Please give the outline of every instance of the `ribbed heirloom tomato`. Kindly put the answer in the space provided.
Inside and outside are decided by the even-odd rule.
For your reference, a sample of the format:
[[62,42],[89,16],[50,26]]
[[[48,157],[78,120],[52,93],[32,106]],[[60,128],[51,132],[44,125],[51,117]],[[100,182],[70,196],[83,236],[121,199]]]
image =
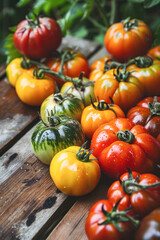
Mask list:
[[151,32],[147,25],[143,22],[139,20],[127,18],[127,19],[121,21],[121,22],[113,24],[107,31],[105,35],[104,43],[106,48],[111,55],[118,61],[123,62],[127,61],[131,58],[132,58],[145,55],[148,51],[151,45],[152,41],[152,37]]
[[29,58],[38,59],[42,59],[40,58],[47,57],[50,53],[50,52],[57,49],[61,42],[62,36],[61,30],[59,24],[54,20],[50,18],[46,17],[38,18],[37,16],[34,22],[32,19],[24,20],[19,23],[13,37],[13,39],[15,46],[18,50],[18,51]]
[[116,118],[108,123],[101,125],[95,132],[92,137],[91,144],[91,149],[94,149],[93,153],[98,159],[100,165],[105,174],[110,178],[115,179],[125,172],[127,168],[137,171],[141,173],[154,171],[154,170],[160,162],[159,156],[160,154],[160,144],[155,138],[151,136],[143,126],[139,125],[135,125],[130,119],[124,118]]
[[107,194],[107,198],[114,206],[119,200],[118,210],[122,211],[123,210],[127,208],[131,208],[128,214],[133,215],[140,219],[147,215],[147,214],[153,210],[158,207],[160,207],[160,179],[156,175],[147,173],[141,174],[137,172],[132,171],[132,173],[129,169],[129,172],[127,172],[120,176],[119,180],[116,181],[112,183],[112,184],[109,188]]
[[[60,54],[59,52],[54,55],[48,59],[47,59],[45,63],[52,71],[56,72],[63,71],[63,74],[72,78],[79,77],[79,76],[83,71],[83,76],[86,77],[87,77],[89,70],[89,65],[87,60],[85,56],[80,52],[69,48],[62,49],[62,51]],[[59,86],[62,86],[64,82],[65,81],[59,78],[54,78]]]
[[151,57],[153,60],[156,59],[160,60],[160,46],[156,46],[152,48],[148,51],[147,55]]

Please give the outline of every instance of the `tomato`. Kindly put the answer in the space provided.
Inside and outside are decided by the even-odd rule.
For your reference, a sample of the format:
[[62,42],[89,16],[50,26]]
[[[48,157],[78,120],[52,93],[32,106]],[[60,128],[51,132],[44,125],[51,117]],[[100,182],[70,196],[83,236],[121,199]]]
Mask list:
[[89,152],[82,147],[75,146],[71,146],[71,147],[65,149],[57,153],[53,158],[50,165],[50,175],[58,189],[67,195],[78,196],[84,195],[92,191],[97,185],[99,181],[101,173],[97,160],[92,160],[96,158]]
[[55,155],[55,154],[64,149],[70,146],[75,145],[81,146],[84,142],[85,140],[85,136],[82,130],[80,123],[76,120],[66,115],[61,114],[61,115],[50,116],[49,123],[47,124],[43,122],[40,122],[35,128],[32,134],[31,139],[32,146],[34,154],[36,155],[38,159],[44,163],[49,165],[52,159]]
[[41,103],[40,113],[41,117],[44,122],[48,122],[48,115],[50,115],[54,113],[56,113],[56,115],[63,114],[67,115],[79,121],[80,121],[82,113],[82,112],[84,108],[83,101],[71,94],[67,94],[55,93],[57,94],[52,94],[44,100],[42,104]]
[[159,82],[160,76],[160,61],[158,60],[153,60],[150,58],[146,57],[142,57],[138,59],[140,60],[135,61],[135,64],[132,64],[127,67],[127,71],[132,71],[132,75],[139,79],[142,84],[143,84],[144,88],[144,93],[146,97],[151,96],[159,96],[160,94],[160,80]]
[[160,46],[156,46],[152,48],[148,51],[147,55],[149,55],[152,59],[156,59],[160,60]]
[[104,100],[100,100],[91,104],[90,106],[85,107],[85,108],[82,113],[81,120],[81,124],[86,136],[90,138],[91,138],[93,134],[98,127],[104,123],[106,123],[117,117],[125,117],[125,115],[124,113],[119,106],[113,103],[109,104],[107,104]]
[[54,20],[50,18],[46,17],[39,18],[37,17],[35,21],[31,20],[32,19],[26,20],[24,20],[19,23],[13,37],[14,44],[18,51],[29,58],[38,59],[40,59],[49,55],[51,51],[56,50],[59,46],[61,42],[62,36],[61,30],[59,24]]
[[140,173],[153,171],[159,163],[160,148],[160,144],[155,138],[151,136],[143,126],[139,125],[135,125],[130,119],[124,118],[116,118],[108,123],[101,125],[95,132],[91,140],[91,149],[94,149],[93,153],[98,159],[100,165],[105,174],[109,177],[113,179],[117,178],[126,171],[126,168],[130,168],[132,170],[139,171]]
[[68,82],[64,83],[60,90],[60,93],[63,94],[67,92],[67,93],[71,93],[75,96],[82,100],[84,105],[85,106],[89,106],[87,105],[91,104],[91,97],[93,101],[95,101],[94,90],[94,84],[86,78],[81,79],[83,80],[78,79],[77,84],[72,82]]
[[105,63],[110,60],[111,60],[111,57],[109,56],[105,56],[93,62],[90,68],[89,77],[88,76],[89,80],[94,81],[95,81],[103,76],[103,75],[106,71],[105,67]]
[[140,20],[127,18],[127,19],[121,21],[110,26],[106,32],[104,40],[104,44],[108,52],[118,61],[123,62],[127,61],[132,58],[145,55],[148,51],[151,45],[152,41],[152,35],[150,30],[146,24]]
[[134,240],[159,240],[160,238],[160,208],[158,208],[154,210],[149,214],[143,218],[137,231],[136,232]]
[[[89,70],[89,65],[87,60],[83,54],[79,52],[69,48],[65,48],[64,50],[63,48],[61,54],[56,55],[47,59],[45,63],[52,71],[57,72],[61,71],[61,66],[64,74],[65,75],[73,78],[78,77],[83,71],[83,76],[86,77],[87,77]],[[62,86],[64,82],[65,81],[59,78],[54,78],[59,86]]]
[[133,232],[135,228],[138,224],[138,221],[135,220],[127,215],[127,210],[122,212],[123,211],[117,211],[117,206],[113,207],[112,203],[107,200],[103,199],[95,203],[91,208],[88,214],[85,224],[85,231],[87,236],[89,240],[128,240],[130,236]]
[[32,69],[33,71],[33,68],[29,68],[29,69],[24,68],[22,64],[23,58],[16,58],[14,59],[7,65],[6,69],[6,73],[9,83],[14,87],[15,87],[17,79],[20,78],[18,77],[24,73],[27,73],[31,71]]
[[141,174],[137,172],[133,171],[132,173],[129,169],[129,172],[125,172],[124,174],[120,176],[120,179],[112,183],[112,184],[109,188],[107,194],[107,198],[114,206],[118,200],[119,202],[120,200],[118,208],[121,211],[127,208],[131,208],[129,214],[134,215],[141,219],[154,209],[158,207],[160,207],[160,178],[153,174],[147,173]]
[[29,72],[31,73],[25,73],[18,78],[16,84],[15,89],[16,87],[16,92],[21,101],[29,105],[34,106],[40,106],[42,103],[49,95],[54,93],[56,89],[56,86],[54,80],[46,76],[45,75],[43,79],[38,79],[34,77],[32,73],[33,71]]
[[96,99],[97,97],[104,100],[108,103],[110,103],[110,97],[112,98],[114,103],[118,105],[122,110],[126,112],[127,111],[132,107],[136,105],[143,97],[144,96],[143,85],[138,79],[138,78],[134,77],[131,72],[127,71],[127,72],[123,69],[119,70],[119,68],[117,69],[112,69],[108,71],[99,79],[95,82],[94,91]]
[[147,97],[138,103],[137,106],[134,107],[130,109],[127,115],[128,118],[132,120],[135,124],[139,124],[145,127],[148,132],[157,139],[160,134],[160,97]]

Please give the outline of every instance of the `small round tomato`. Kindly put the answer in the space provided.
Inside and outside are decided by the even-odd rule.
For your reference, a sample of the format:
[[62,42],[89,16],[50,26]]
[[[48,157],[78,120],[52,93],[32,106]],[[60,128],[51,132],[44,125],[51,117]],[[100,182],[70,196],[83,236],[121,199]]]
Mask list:
[[156,59],[160,60],[160,46],[156,46],[152,48],[148,51],[147,55],[149,55],[152,59]]
[[[83,54],[79,52],[69,48],[66,48],[62,50],[62,52],[57,55],[53,56],[46,60],[45,65],[55,72],[63,71],[63,74],[67,76],[72,78],[79,77],[79,76],[83,71],[83,76],[86,77],[87,77],[89,70],[89,65],[87,60]],[[54,78],[56,82],[57,82],[58,86],[62,86],[64,82],[65,81],[59,78],[55,77]]]
[[49,55],[51,51],[56,50],[59,46],[61,42],[62,36],[61,30],[59,24],[54,20],[50,18],[46,17],[40,18],[36,17],[35,21],[31,20],[32,19],[26,20],[24,20],[19,23],[13,37],[14,44],[18,51],[29,58],[38,59],[40,59]]
[[114,103],[118,105],[122,110],[126,112],[127,111],[132,107],[134,106],[143,98],[144,94],[144,90],[143,85],[139,80],[139,79],[133,76],[131,72],[127,71],[124,69],[119,70],[119,68],[115,69],[112,69],[108,71],[100,78],[95,82],[94,91],[96,99],[97,97],[104,100],[108,103],[110,103],[110,97],[112,98]]
[[131,71],[133,76],[139,79],[139,81],[143,84],[144,90],[144,94],[146,97],[151,96],[159,96],[160,94],[160,80],[159,82],[160,76],[160,61],[158,60],[152,60],[151,58],[147,57],[140,57],[135,60],[135,64],[132,64],[127,67],[127,71]]
[[82,145],[82,147],[75,146],[71,146],[71,147],[65,149],[56,154],[53,158],[50,165],[50,175],[58,189],[67,195],[78,196],[84,195],[92,191],[97,185],[99,181],[101,173],[97,160],[93,160],[96,158],[89,151],[84,149]]
[[127,61],[132,58],[145,55],[148,51],[151,45],[152,41],[152,36],[151,32],[149,28],[144,22],[140,21],[141,20],[127,18],[127,19],[121,21],[121,22],[113,24],[106,32],[104,40],[104,44],[108,52],[118,61],[123,62]]
[[109,104],[107,104],[104,100],[100,100],[100,101],[95,102],[88,106],[84,108],[81,118],[81,124],[85,134],[87,137],[91,138],[96,129],[101,125],[108,122],[117,117],[125,117],[125,115],[121,108],[117,105],[113,103]]
[[127,212],[127,208],[125,213],[125,211],[117,211],[118,203],[117,206],[113,207],[112,203],[107,200],[103,199],[95,203],[91,208],[88,214],[85,224],[85,231],[87,236],[89,240],[128,240],[135,229],[139,224],[139,221],[137,221],[131,217],[128,217]]
[[17,79],[20,78],[18,77],[24,73],[32,72],[33,68],[24,68],[22,64],[23,58],[17,58],[13,59],[7,66],[6,69],[6,73],[9,83],[14,87],[15,87]]
[[73,79],[78,81],[76,82],[78,83],[74,82],[68,82],[64,83],[61,89],[60,88],[60,93],[63,94],[67,92],[68,93],[70,93],[77,97],[83,101],[84,106],[89,106],[87,105],[91,104],[91,98],[94,102],[95,101],[94,90],[94,86],[93,82],[90,81],[86,78],[81,79],[83,80],[79,79]]
[[45,99],[50,95],[54,93],[56,89],[56,85],[53,79],[50,78],[45,76],[43,79],[36,79],[33,75],[32,71],[29,73],[25,73],[18,78],[16,84],[16,92],[21,101],[29,105],[34,106],[40,106]]
[[132,120],[135,124],[138,124],[144,126],[147,131],[153,136],[157,139],[160,134],[160,97],[147,97],[138,103],[137,106],[134,107],[130,109],[127,115],[128,118]]
[[92,137],[91,144],[91,149],[94,149],[93,153],[98,159],[100,165],[105,174],[112,179],[116,179],[122,174],[129,168],[132,170],[139,171],[140,173],[147,172],[151,172],[155,170],[160,162],[159,156],[160,154],[160,144],[155,138],[151,136],[143,126],[139,125],[135,125],[130,119],[124,118],[116,118],[108,123],[101,125],[94,133]]
[[103,75],[106,71],[105,66],[106,62],[107,62],[112,59],[111,58],[110,56],[107,56],[103,57],[93,62],[90,68],[89,77],[88,76],[89,80],[94,81],[95,81],[103,76]]
[[143,218],[137,231],[136,232],[134,240],[159,240],[160,238],[160,208],[158,208],[154,210],[149,214]]
[[122,175],[120,176],[119,180],[116,181],[112,183],[112,184],[109,188],[107,194],[107,198],[114,206],[118,200],[119,201],[118,210],[122,211],[123,210],[127,208],[130,208],[129,214],[134,215],[135,215],[139,218],[143,218],[145,216],[150,212],[155,209],[155,208],[160,207],[160,179],[156,175],[147,173],[141,174],[140,173],[128,170],[128,172],[126,172]]
[[83,101],[73,95],[68,93],[69,94],[65,94],[57,93],[56,94],[52,94],[43,101],[41,105],[40,112],[41,117],[43,121],[48,123],[48,116],[50,115],[57,114],[55,115],[63,114],[67,115],[79,121],[80,121],[83,109],[84,109]]

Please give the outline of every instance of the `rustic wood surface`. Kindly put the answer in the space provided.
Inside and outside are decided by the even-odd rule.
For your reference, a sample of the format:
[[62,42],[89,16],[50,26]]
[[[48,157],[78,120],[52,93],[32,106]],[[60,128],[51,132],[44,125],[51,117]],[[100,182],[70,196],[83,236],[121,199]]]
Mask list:
[[[43,164],[34,156],[30,141],[35,124],[39,121],[39,109],[25,105],[18,98],[13,87],[9,83],[3,71],[2,78],[0,82],[0,95],[1,99],[0,108],[0,192],[0,240],[29,240],[33,239],[40,240],[47,239],[47,240],[64,238],[73,240],[80,239],[86,239],[84,228],[85,219],[91,205],[97,200],[105,197],[106,187],[102,180],[99,185],[92,193],[80,198],[76,198],[68,196],[58,191],[50,177],[49,172],[49,167]],[[88,59],[90,64],[97,59],[108,54],[106,50],[96,43],[90,41],[69,37],[63,39],[61,47],[67,47],[76,48],[84,54]]]

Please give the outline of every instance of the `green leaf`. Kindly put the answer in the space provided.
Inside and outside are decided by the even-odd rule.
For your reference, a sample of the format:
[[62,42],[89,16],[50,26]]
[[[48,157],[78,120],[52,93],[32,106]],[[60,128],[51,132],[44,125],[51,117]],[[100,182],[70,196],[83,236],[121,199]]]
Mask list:
[[30,0],[20,0],[17,4],[18,7],[22,7],[26,5],[32,1]]
[[160,0],[145,0],[144,5],[145,8],[150,8],[154,6],[155,6],[160,3]]

